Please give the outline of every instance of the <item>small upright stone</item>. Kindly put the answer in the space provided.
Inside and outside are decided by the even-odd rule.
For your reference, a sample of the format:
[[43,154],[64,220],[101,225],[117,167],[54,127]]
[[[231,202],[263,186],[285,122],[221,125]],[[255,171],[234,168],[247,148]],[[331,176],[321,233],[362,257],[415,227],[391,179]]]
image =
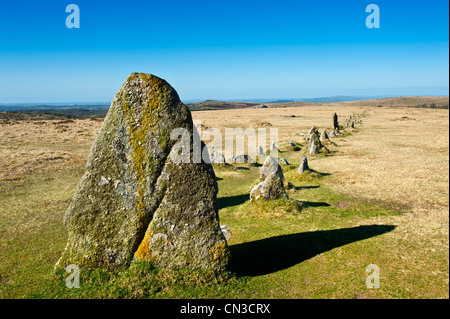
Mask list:
[[258,146],[257,150],[257,154],[255,155],[260,156],[264,156],[265,154],[263,149],[262,146]]
[[225,158],[225,156],[220,152],[215,149],[212,149],[210,153],[210,163],[213,164],[224,164],[226,163]]
[[281,164],[284,165],[289,165],[289,163],[285,158],[281,158],[280,161]]
[[309,133],[309,135],[316,133],[318,133],[318,131],[316,127],[315,128],[315,124],[314,126],[310,128]]
[[338,115],[335,113],[334,112],[333,119],[333,126],[334,130],[338,130],[337,131],[339,130]]
[[284,179],[284,175],[280,165],[278,163],[275,158],[271,157],[272,156],[267,156],[261,168],[260,169],[260,177],[263,181],[266,177],[272,173],[276,173],[283,181]]
[[233,162],[231,163],[241,163],[239,164],[246,163],[253,163],[255,162],[253,158],[249,155],[245,154],[239,154],[241,155],[234,156],[231,161]]
[[302,155],[302,158],[298,169],[298,173],[301,174],[308,170],[309,170],[308,159],[305,155]]
[[330,132],[329,137],[336,137],[337,136],[335,131],[333,130],[331,131]]
[[272,141],[270,145],[270,151],[273,151],[277,149],[277,145],[276,147],[275,141]]
[[323,142],[330,139],[329,138],[329,137],[326,131],[326,129],[324,129],[321,134],[320,138],[321,142]]
[[312,141],[310,145],[310,146],[309,150],[310,154],[319,154],[319,149],[318,144],[314,141]]
[[287,195],[284,186],[283,180],[276,172],[272,172],[274,173],[269,174],[266,179],[262,182],[253,187],[250,193],[250,200],[252,201],[260,199],[265,200],[271,200],[281,198],[287,198]]
[[309,150],[310,154],[318,154],[320,149],[322,148],[322,144],[318,135],[318,130],[310,135],[309,146]]

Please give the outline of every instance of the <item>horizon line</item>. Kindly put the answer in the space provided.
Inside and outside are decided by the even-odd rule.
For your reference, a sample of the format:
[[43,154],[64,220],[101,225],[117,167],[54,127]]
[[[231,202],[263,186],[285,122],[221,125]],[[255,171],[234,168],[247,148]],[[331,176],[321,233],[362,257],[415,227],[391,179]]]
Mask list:
[[[322,99],[333,98],[357,98],[360,100],[352,100],[354,101],[386,98],[407,97],[449,97],[449,94],[446,95],[438,94],[403,95],[375,95],[371,96],[367,95],[338,95],[294,98],[289,97],[269,98],[239,98],[233,99],[225,98],[227,99],[215,98],[197,98],[181,99],[180,97],[181,102],[188,104],[206,101],[239,102],[258,103],[276,103],[277,101],[298,102],[309,102],[304,100]],[[101,106],[110,105],[112,101],[108,101],[88,101],[82,102],[78,101],[40,102],[0,102],[0,106],[43,106],[47,105],[62,106],[73,106],[94,105]],[[319,102],[310,102],[314,104]]]

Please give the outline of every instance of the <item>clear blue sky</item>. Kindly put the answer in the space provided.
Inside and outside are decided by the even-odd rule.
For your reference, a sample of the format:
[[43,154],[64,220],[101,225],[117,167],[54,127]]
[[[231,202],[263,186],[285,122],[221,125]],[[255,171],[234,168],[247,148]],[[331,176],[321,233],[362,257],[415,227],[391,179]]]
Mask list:
[[[340,95],[448,95],[449,78],[449,5],[447,0],[431,0],[425,1],[407,0],[288,1],[280,0],[144,0],[140,1],[68,0],[31,0],[0,1],[0,103],[27,102],[65,102],[110,101],[131,72],[151,73],[166,79],[178,92],[182,100],[199,99],[294,98]],[[366,16],[365,8],[372,2],[380,7],[380,29],[368,29],[365,24]],[[73,3],[80,7],[80,29],[66,28],[66,6]]]

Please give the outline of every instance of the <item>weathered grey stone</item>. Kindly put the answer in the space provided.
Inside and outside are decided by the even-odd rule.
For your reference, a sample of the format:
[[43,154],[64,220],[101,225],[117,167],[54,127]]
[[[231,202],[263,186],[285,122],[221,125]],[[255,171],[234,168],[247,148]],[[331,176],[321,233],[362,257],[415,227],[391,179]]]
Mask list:
[[224,164],[226,163],[225,156],[220,152],[214,149],[210,151],[210,162],[213,164]]
[[302,158],[298,169],[298,173],[301,174],[308,170],[309,170],[308,159],[305,155],[302,155]]
[[309,150],[310,154],[319,154],[319,149],[318,144],[314,141],[312,141],[310,145],[310,146]]
[[255,162],[251,156],[246,154],[242,154],[235,156],[231,158],[232,163],[253,163]]
[[329,137],[336,137],[337,136],[335,131],[333,130],[331,131],[330,132]]
[[280,161],[281,164],[284,165],[289,165],[289,163],[285,158],[281,158]]
[[228,225],[221,225],[220,227],[223,234],[227,241],[230,240],[231,236],[231,233],[229,229]]
[[267,156],[261,168],[260,169],[260,178],[264,180],[269,175],[272,173],[276,173],[283,181],[284,179],[284,175],[280,165],[278,163],[275,158],[271,157],[272,156]]
[[250,193],[250,200],[252,201],[260,199],[265,200],[271,200],[279,198],[288,198],[283,184],[283,180],[276,172],[272,172],[274,173],[269,174],[264,181],[260,183],[253,187]]
[[318,135],[318,130],[310,135],[309,144],[309,150],[310,154],[318,154],[320,149],[322,148],[322,144]]
[[321,142],[323,142],[330,139],[329,138],[329,137],[326,131],[326,129],[324,129],[321,134],[320,138]]
[[181,128],[193,135],[193,125],[190,111],[180,100],[177,93],[166,81],[150,74],[132,73],[114,98],[103,124],[92,146],[84,174],[64,218],[64,222],[68,230],[68,241],[65,249],[55,268],[63,268],[69,264],[75,264],[81,267],[92,267],[125,268],[134,259],[148,262],[157,267],[224,270],[227,266],[229,255],[226,239],[220,229],[217,200],[218,187],[212,165],[203,162],[195,163],[192,143],[188,146],[190,162],[174,163],[178,150],[175,146],[178,141],[170,138],[174,129]]
[[272,141],[270,145],[270,151],[272,151],[277,149],[277,147],[274,141]]
[[318,133],[318,131],[316,127],[315,128],[315,124],[313,127],[311,127],[308,133],[309,135],[313,134]]
[[255,155],[260,156],[265,156],[265,153],[262,147],[263,146],[258,146],[257,150],[257,154]]

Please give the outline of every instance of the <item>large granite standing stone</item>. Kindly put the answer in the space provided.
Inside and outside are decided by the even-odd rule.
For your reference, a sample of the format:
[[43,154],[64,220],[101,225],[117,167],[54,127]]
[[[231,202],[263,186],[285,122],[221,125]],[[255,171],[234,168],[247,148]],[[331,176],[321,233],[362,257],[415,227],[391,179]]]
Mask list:
[[[80,182],[64,219],[68,232],[68,241],[62,256],[55,267],[62,268],[69,264],[75,264],[81,267],[92,267],[125,268],[134,259],[148,262],[157,267],[222,270],[226,268],[229,257],[227,242],[220,228],[216,196],[218,189],[212,165],[201,161],[195,161],[192,142],[193,125],[190,111],[180,100],[175,90],[165,81],[153,75],[132,73],[114,98],[108,113],[90,151],[85,173]],[[171,132],[176,129],[183,128],[191,137],[187,147],[190,161],[177,163],[174,159],[179,151],[174,145],[181,142],[171,138]]]

